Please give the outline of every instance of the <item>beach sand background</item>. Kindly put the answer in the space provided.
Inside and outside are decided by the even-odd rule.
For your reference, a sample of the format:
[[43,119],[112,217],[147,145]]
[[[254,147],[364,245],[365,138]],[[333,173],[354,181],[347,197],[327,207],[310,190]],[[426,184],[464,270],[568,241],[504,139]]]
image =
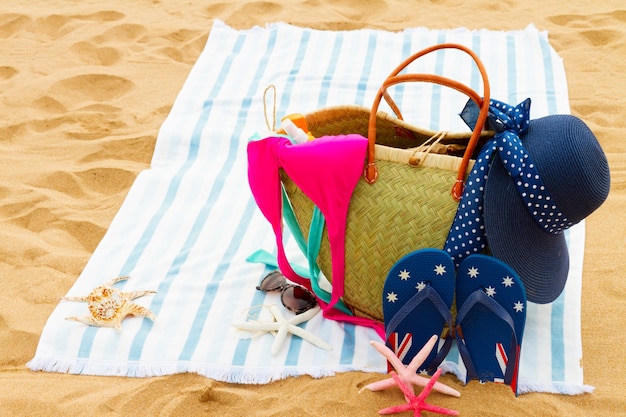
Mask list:
[[195,1],[177,0],[41,1],[3,0],[0,13],[0,416],[77,416],[88,415],[135,416],[375,416],[380,408],[404,402],[398,390],[373,395],[359,394],[357,390],[377,376],[356,372],[320,379],[300,376],[257,387],[216,382],[193,373],[151,378],[94,377],[29,371],[25,365],[34,355],[40,334],[50,313],[77,278],[106,231],[138,173],[149,166],[158,131],[206,41],[215,18],[239,30],[278,21],[320,29],[341,30],[369,27],[395,31],[410,27],[516,30],[531,24],[549,33],[550,42],[565,62],[572,113],[584,119],[598,137],[608,157],[612,172],[612,191],[606,203],[587,220],[586,253],[583,278],[582,331],[585,383],[597,387],[593,394],[570,396],[533,393],[515,398],[508,387],[473,383],[463,386],[450,374],[441,379],[463,392],[460,400],[433,393],[428,402],[459,410],[463,416],[610,416],[626,415],[626,339],[623,332],[626,327],[626,228],[626,4],[622,1],[567,1],[357,0]]

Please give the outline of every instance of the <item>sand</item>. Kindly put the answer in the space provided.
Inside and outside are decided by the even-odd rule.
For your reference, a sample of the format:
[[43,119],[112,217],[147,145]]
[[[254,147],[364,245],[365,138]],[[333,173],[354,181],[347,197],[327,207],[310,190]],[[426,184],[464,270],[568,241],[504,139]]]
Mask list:
[[379,408],[403,401],[398,392],[360,396],[357,389],[377,377],[369,374],[354,372],[316,380],[308,377],[293,378],[261,386],[232,385],[189,374],[150,378],[93,377],[29,371],[25,364],[33,357],[47,317],[77,278],[106,231],[138,173],[149,166],[158,130],[206,41],[214,19],[220,19],[239,30],[278,21],[315,28],[335,30],[367,27],[394,30],[411,27],[519,30],[530,24],[548,32],[551,44],[563,58],[567,74],[572,113],[584,119],[598,137],[608,157],[612,172],[612,191],[606,203],[587,220],[586,254],[583,279],[582,328],[585,382],[596,387],[595,393],[576,396],[529,394],[515,398],[507,387],[472,383],[465,387],[449,374],[441,379],[463,392],[460,399],[434,395],[429,401],[458,410],[465,416],[529,415],[562,416],[624,415],[626,407],[625,323],[626,205],[626,10],[622,1],[505,1],[298,0],[209,2],[176,0],[43,1],[3,0],[0,11],[0,283],[0,416],[152,415],[305,416],[375,416]]

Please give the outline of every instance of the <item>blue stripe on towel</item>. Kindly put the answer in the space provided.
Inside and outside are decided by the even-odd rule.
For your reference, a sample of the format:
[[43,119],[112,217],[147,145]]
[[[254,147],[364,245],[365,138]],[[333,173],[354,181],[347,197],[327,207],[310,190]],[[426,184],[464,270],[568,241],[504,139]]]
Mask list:
[[375,51],[377,42],[377,38],[375,32],[372,32],[369,36],[367,47],[367,53],[365,59],[363,63],[362,68],[360,79],[358,83],[356,95],[355,99],[354,104],[361,105],[365,105],[365,94],[368,88],[369,77],[372,73],[373,60],[375,55]]
[[[299,362],[299,359],[303,341],[303,339],[296,337],[291,337],[287,340],[289,341],[289,346],[288,350],[284,364],[286,366],[297,366]],[[298,326],[305,329],[307,323],[303,323]]]
[[[402,39],[402,48],[401,61],[407,58],[415,52],[412,46],[412,35],[411,31],[406,30]],[[404,108],[403,104],[403,100],[406,88],[406,84],[399,84],[394,87],[393,93],[390,92],[391,97],[401,110]],[[391,72],[392,68],[388,71]]]
[[[476,91],[484,97],[483,84],[482,76],[479,69],[476,64],[472,63],[472,68],[471,72],[470,85],[471,88]],[[471,48],[479,57],[481,54],[480,46],[481,47],[480,37],[474,34],[471,45]]]
[[[245,366],[249,349],[251,344],[251,338],[240,338],[238,341],[233,353],[232,364],[234,366]],[[265,292],[261,291],[256,291],[253,296],[248,311],[248,317],[251,319],[258,319],[260,311],[258,309],[254,310],[254,306],[261,306],[265,298]],[[270,268],[265,268],[259,279],[259,283],[271,270]]]
[[[447,111],[442,108],[442,91],[444,87],[436,84],[431,84],[432,92],[432,97],[430,103],[430,126],[432,129],[439,130],[446,127],[441,124],[442,112]],[[445,75],[444,67],[447,51],[448,50],[440,50],[435,53],[435,66],[433,72],[435,74],[441,74]],[[446,40],[444,31],[437,35],[436,45],[437,44],[445,43]]]
[[344,339],[342,347],[340,360],[340,364],[344,365],[348,365],[352,363],[354,356],[355,351],[354,350],[356,343],[355,330],[356,330],[354,325],[346,323],[344,326]]
[[550,305],[552,306],[551,319],[551,330],[552,342],[551,346],[552,356],[552,379],[556,381],[561,381],[565,380],[564,347],[563,323],[564,317],[564,306],[565,298],[563,293]]
[[540,42],[541,51],[543,56],[543,63],[545,78],[547,105],[548,103],[548,114],[557,114],[558,112],[557,98],[555,94],[555,88],[554,69],[552,63],[552,54],[550,45],[545,40]]
[[[250,199],[240,220],[236,228],[235,232],[223,257],[220,261],[216,270],[213,276],[205,288],[204,294],[189,332],[186,338],[186,342],[179,356],[179,361],[187,361],[191,359],[201,338],[201,334],[214,301],[220,283],[224,278],[246,231],[248,228],[253,217],[253,213],[256,209],[256,204],[253,199]],[[145,337],[138,341],[142,346],[145,341]]]
[[515,105],[522,100],[526,99],[518,97],[518,92],[516,72],[518,67],[517,61],[516,50],[516,43],[514,37],[510,36],[506,36],[507,52],[507,74],[511,74],[508,78],[508,89],[509,93],[508,95],[507,102]]
[[284,117],[289,106],[290,99],[296,78],[302,67],[302,63],[306,55],[306,51],[309,44],[310,35],[310,31],[303,31],[299,44],[298,49],[295,55],[293,64],[285,83],[281,88],[283,89],[281,98],[277,104],[277,113],[279,117]]
[[338,32],[335,37],[332,50],[328,64],[328,66],[322,78],[321,88],[317,104],[317,108],[322,108],[327,106],[328,96],[333,77],[335,73],[342,49],[344,37],[342,32]]

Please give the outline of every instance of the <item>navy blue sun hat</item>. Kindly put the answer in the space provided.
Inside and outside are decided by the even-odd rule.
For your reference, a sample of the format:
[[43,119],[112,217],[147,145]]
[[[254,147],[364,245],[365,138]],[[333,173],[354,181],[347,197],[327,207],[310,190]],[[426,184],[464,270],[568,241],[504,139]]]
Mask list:
[[[499,153],[495,153],[484,188],[484,221],[487,244],[492,255],[510,265],[519,275],[525,287],[528,301],[543,304],[553,302],[562,292],[569,274],[569,255],[564,230],[578,223],[600,207],[608,196],[610,185],[610,175],[607,159],[595,136],[584,122],[572,115],[552,115],[530,121],[528,129],[520,135],[521,141],[536,168],[547,193],[547,198],[539,193],[539,199],[532,204],[520,195],[520,184],[529,186],[512,177],[504,166]],[[527,193],[534,193],[531,185]]]

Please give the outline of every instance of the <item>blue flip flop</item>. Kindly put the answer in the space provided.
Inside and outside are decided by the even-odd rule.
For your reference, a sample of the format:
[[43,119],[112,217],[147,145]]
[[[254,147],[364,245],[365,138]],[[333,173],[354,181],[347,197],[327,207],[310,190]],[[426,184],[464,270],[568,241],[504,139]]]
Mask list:
[[490,381],[510,385],[516,396],[520,353],[525,322],[527,301],[524,287],[519,277],[512,268],[503,262],[490,256],[476,254],[468,257],[460,264],[457,272],[456,301],[458,309],[456,323],[456,338],[459,350],[467,371],[466,383],[470,380]]
[[[383,287],[383,311],[387,344],[404,364],[408,364],[433,335],[441,336],[446,325],[452,330],[452,316],[450,310],[453,302],[455,286],[455,271],[454,264],[446,251],[428,248],[413,252],[403,257],[390,269]],[[422,365],[420,372],[427,372],[432,375],[448,353],[452,339],[447,339],[445,343],[436,345]]]

